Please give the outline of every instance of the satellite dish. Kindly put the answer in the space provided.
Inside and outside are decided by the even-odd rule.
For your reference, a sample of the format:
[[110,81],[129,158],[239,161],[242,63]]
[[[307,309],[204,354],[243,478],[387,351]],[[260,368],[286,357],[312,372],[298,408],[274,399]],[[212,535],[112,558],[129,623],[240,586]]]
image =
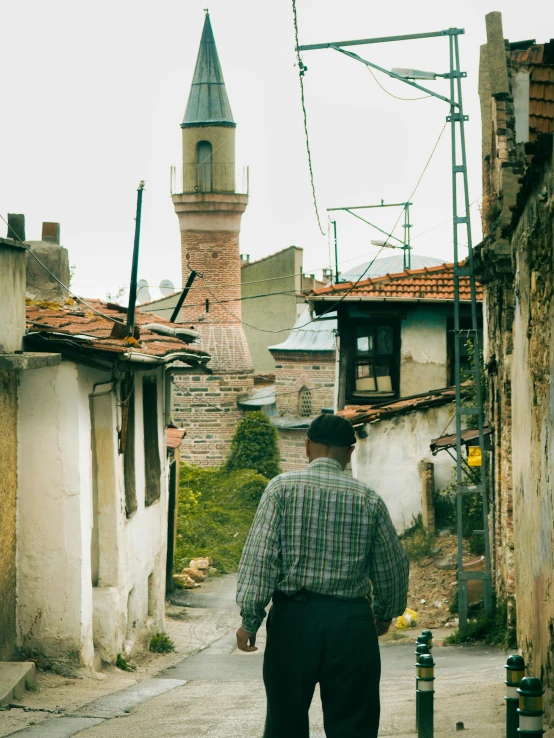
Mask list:
[[148,283],[146,280],[142,279],[137,283],[137,301],[141,303],[145,302],[149,302],[151,299]]
[[168,279],[164,279],[160,284],[160,290],[163,296],[167,297],[175,292],[175,287],[172,281]]

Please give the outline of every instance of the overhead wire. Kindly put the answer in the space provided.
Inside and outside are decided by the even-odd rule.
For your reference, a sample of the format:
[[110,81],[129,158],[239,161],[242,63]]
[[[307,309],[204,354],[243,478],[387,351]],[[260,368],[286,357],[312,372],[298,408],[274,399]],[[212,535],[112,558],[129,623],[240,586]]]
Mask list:
[[304,83],[303,77],[307,69],[303,63],[299,49],[299,38],[296,0],[292,0],[293,17],[294,25],[295,48],[298,66],[301,95],[301,103],[302,107],[306,148],[307,150],[309,171],[311,184],[313,202],[317,219],[319,230],[324,237],[326,234],[322,227],[320,215],[317,201],[310,144],[305,100]]
[[418,97],[412,98],[406,98],[398,96],[392,93],[383,86],[375,74],[372,68],[368,65],[366,67],[371,74],[378,86],[388,95],[398,100],[403,101],[416,101],[426,99],[432,97],[432,95],[426,95]]

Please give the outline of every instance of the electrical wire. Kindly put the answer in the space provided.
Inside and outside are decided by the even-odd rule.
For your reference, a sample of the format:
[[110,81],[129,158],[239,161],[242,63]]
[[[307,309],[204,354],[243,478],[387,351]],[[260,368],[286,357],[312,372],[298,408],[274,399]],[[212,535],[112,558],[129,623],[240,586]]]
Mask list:
[[432,95],[428,95],[412,98],[408,98],[400,97],[392,93],[383,86],[378,79],[373,70],[368,64],[366,67],[371,74],[378,86],[388,95],[398,100],[405,101],[416,101],[426,99],[432,97]]
[[[412,241],[417,239],[453,221],[453,216],[439,224],[411,238]],[[479,203],[479,199],[475,199],[471,204],[470,202],[470,209],[474,205]]]
[[35,255],[31,249],[19,236],[13,228],[0,212],[0,217],[4,222],[8,228],[13,234],[15,238],[38,263],[62,288],[66,290],[71,297],[87,307],[88,309],[109,321],[120,324],[120,321],[110,316],[106,315],[92,306],[83,299],[74,294],[56,275],[52,273],[40,259]]
[[[295,290],[284,291],[248,296],[237,298],[231,298],[217,301],[221,304],[244,301],[254,299],[270,297],[276,295],[281,295],[296,296],[300,294]],[[183,305],[187,308],[200,307],[205,307],[205,300],[200,303],[194,303]],[[174,304],[173,306],[156,308],[156,312],[167,311],[176,309]],[[144,307],[148,307],[148,303],[144,303]]]
[[292,0],[295,42],[295,47],[299,72],[299,78],[301,94],[301,100],[303,115],[305,139],[308,158],[309,171],[311,184],[313,202],[317,219],[319,230],[324,237],[326,234],[322,227],[316,194],[312,161],[312,157],[310,145],[307,118],[303,77],[307,69],[302,61],[299,49],[299,39],[296,0]]

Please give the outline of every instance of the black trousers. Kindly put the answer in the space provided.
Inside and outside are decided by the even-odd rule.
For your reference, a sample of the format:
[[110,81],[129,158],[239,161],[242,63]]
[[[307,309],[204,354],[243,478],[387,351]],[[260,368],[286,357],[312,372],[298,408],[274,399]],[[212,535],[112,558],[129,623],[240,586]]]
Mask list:
[[308,712],[317,682],[319,682],[326,738],[377,738],[380,712],[379,687],[381,666],[379,649],[371,605],[366,599],[345,600],[302,591],[291,597],[276,592],[267,623],[267,643],[265,652],[263,672],[267,698],[267,712],[264,738],[309,738],[309,725]]

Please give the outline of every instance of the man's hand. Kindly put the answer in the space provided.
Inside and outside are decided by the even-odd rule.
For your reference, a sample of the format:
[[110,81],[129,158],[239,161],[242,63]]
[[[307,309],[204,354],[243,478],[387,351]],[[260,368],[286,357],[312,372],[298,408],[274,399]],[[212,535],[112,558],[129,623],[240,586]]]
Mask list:
[[241,627],[236,631],[237,645],[238,649],[245,652],[253,652],[258,650],[255,645],[256,639],[256,634],[246,631]]
[[387,633],[393,620],[381,620],[375,617],[375,624],[377,635],[381,636]]

